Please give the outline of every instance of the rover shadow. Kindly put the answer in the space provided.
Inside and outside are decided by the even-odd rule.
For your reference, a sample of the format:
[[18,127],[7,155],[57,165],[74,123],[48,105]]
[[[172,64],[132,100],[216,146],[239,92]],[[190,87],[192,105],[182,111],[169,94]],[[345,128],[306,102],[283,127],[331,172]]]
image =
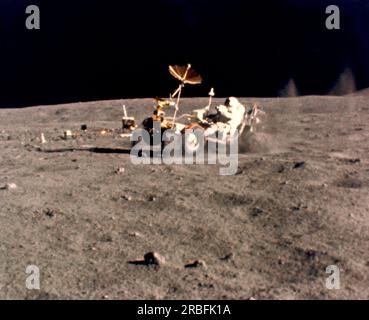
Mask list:
[[49,149],[44,149],[38,148],[37,151],[45,153],[55,153],[74,152],[87,152],[101,154],[129,154],[131,153],[131,149],[112,148],[92,147],[90,148],[69,148]]

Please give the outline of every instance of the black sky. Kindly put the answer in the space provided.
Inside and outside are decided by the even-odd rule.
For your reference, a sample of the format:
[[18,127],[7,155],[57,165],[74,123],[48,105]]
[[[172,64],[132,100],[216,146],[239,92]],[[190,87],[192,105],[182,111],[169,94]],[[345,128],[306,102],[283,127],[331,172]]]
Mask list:
[[[360,0],[302,1],[282,0],[278,1],[246,0],[154,0],[121,1],[101,0],[18,0],[2,0],[0,4],[0,106],[4,107],[116,98],[166,96],[175,85],[168,77],[167,64],[191,62],[205,78],[205,85],[187,89],[186,94],[202,96],[206,95],[210,86],[215,86],[218,96],[276,96],[287,82],[293,77],[301,94],[327,94],[345,69],[351,69],[355,76],[358,88],[369,87],[369,2]],[[39,5],[41,12],[41,30],[31,32],[25,28],[25,7],[30,4]],[[341,7],[341,30],[328,31],[325,26],[325,8],[332,3]]]

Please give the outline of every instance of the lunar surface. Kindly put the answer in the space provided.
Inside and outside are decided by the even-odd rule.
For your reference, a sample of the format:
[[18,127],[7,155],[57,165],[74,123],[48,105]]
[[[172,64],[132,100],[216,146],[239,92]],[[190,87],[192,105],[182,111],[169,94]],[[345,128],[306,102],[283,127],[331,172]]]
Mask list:
[[[258,132],[240,142],[239,169],[235,176],[219,176],[219,165],[135,165],[131,163],[129,143],[120,136],[122,104],[126,105],[129,114],[139,120],[152,112],[153,103],[151,99],[94,102],[65,105],[0,110],[0,299],[290,299],[369,299],[369,99],[365,96],[346,97],[314,97],[275,99],[239,99],[249,105],[257,101],[267,114]],[[40,273],[40,290],[31,290],[26,287],[28,265],[38,266]],[[340,290],[329,290],[326,286],[328,265],[339,267]],[[206,106],[207,99],[183,99],[181,113]],[[137,262],[150,252],[156,252],[160,257],[158,266]],[[69,129],[74,136],[64,139],[63,133]],[[87,125],[87,131],[80,130],[83,124]]]

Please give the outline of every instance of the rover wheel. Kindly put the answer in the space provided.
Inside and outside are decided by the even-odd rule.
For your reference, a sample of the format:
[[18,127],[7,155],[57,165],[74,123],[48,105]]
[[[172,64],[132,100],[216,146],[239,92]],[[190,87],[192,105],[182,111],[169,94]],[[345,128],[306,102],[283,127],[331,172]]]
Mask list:
[[193,155],[199,152],[204,151],[205,142],[204,139],[204,131],[198,128],[194,130],[194,131],[183,134],[183,149],[184,155],[189,154],[189,155]]

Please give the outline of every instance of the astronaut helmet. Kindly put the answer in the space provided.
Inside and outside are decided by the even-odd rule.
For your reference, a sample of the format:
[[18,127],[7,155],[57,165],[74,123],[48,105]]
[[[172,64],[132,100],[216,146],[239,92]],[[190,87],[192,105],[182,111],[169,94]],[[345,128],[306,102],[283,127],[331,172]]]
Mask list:
[[238,100],[238,99],[234,97],[230,97],[226,99],[225,104],[226,107],[231,109],[239,107],[241,104]]

